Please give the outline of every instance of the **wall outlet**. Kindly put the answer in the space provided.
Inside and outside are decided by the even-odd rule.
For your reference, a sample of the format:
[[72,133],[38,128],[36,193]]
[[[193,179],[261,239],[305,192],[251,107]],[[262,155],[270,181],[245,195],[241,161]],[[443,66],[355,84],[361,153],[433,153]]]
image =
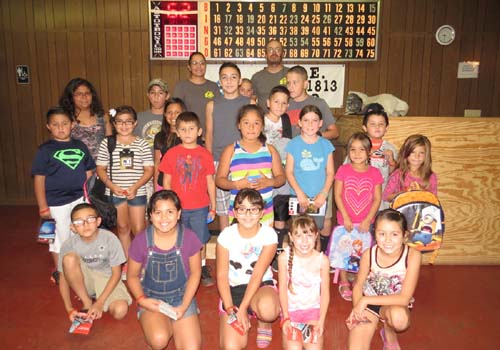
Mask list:
[[480,117],[481,115],[481,110],[479,109],[465,109],[464,112],[464,116],[467,117]]

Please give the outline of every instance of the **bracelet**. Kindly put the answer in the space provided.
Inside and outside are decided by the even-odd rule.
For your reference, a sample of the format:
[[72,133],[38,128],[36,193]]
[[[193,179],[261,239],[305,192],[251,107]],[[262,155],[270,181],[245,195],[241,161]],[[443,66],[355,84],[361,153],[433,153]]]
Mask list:
[[136,298],[136,304],[139,305],[141,304],[139,304],[141,300],[146,298],[147,297],[143,294],[141,295],[140,296]]
[[285,323],[290,321],[290,318],[288,317],[285,318],[280,321],[280,326],[282,329]]
[[210,212],[208,213],[214,214],[215,216],[216,212],[216,211],[212,209],[208,211]]
[[69,312],[68,310],[68,314],[70,317],[73,313],[74,312],[78,313],[78,309],[77,311],[75,308],[72,308]]
[[227,308],[226,308],[225,312],[226,310],[226,314],[228,314],[233,313],[238,311],[238,308],[237,307],[233,305],[234,306],[231,306]]
[[43,214],[50,211],[50,210],[48,207],[39,211],[39,214]]

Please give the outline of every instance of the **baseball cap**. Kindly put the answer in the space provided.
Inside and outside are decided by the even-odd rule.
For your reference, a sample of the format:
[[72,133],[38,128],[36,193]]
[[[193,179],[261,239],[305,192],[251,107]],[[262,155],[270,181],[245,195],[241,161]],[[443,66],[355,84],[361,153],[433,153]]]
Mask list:
[[156,79],[152,79],[148,84],[148,89],[147,87],[148,93],[153,86],[157,86],[161,88],[160,89],[167,93],[168,91],[168,86],[166,82],[160,78],[154,78]]

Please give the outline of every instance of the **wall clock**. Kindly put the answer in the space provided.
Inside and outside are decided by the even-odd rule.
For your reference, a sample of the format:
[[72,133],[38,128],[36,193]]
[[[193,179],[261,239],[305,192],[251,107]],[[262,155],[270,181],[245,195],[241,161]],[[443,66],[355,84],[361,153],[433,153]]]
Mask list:
[[436,31],[435,37],[437,42],[441,45],[449,45],[454,41],[455,37],[455,31],[453,27],[449,25],[441,25]]

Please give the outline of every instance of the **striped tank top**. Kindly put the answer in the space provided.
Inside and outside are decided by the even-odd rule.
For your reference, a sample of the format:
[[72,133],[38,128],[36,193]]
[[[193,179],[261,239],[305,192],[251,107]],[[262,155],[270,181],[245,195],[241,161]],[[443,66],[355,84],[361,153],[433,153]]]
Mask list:
[[[229,180],[236,181],[248,176],[253,177],[258,177],[262,176],[261,173],[270,178],[273,176],[272,171],[272,157],[267,145],[268,144],[263,144],[258,151],[253,153],[247,152],[238,142],[234,142],[234,152],[230,164],[230,169]],[[265,206],[264,207],[264,214],[261,220],[262,225],[272,226],[274,221],[272,196],[273,188],[271,187],[266,187],[266,188],[259,190],[259,192],[263,198]],[[231,223],[234,218],[233,208],[234,206],[234,200],[239,190],[234,189],[230,191],[230,198],[229,219]]]

